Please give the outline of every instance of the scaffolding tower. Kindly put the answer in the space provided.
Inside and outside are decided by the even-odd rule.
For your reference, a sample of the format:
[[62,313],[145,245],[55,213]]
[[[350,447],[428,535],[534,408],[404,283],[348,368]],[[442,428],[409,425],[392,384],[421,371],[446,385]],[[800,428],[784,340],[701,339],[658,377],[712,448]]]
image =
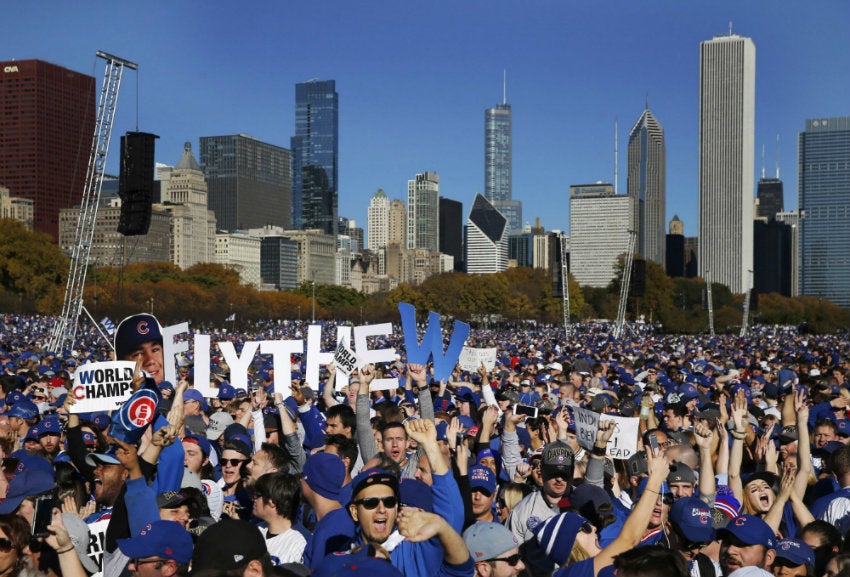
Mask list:
[[67,348],[73,348],[76,338],[80,313],[84,310],[83,297],[94,229],[114,120],[122,76],[125,68],[137,70],[137,64],[102,51],[97,51],[96,56],[105,60],[106,65],[99,98],[96,122],[85,183],[83,191],[74,243],[70,260],[70,267],[63,304],[63,308],[48,345],[50,351],[57,352]]

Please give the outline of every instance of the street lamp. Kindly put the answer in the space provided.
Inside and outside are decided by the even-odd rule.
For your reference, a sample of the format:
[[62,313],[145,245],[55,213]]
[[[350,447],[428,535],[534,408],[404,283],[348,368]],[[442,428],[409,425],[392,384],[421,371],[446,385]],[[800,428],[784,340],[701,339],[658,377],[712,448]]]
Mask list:
[[311,273],[312,295],[312,323],[315,324],[316,316],[316,304],[315,281],[315,270],[312,270]]

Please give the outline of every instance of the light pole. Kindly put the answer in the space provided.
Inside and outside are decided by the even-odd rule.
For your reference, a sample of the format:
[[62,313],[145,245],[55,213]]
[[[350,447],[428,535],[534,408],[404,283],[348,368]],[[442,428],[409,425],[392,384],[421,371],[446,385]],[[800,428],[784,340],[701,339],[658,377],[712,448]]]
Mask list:
[[316,316],[316,304],[315,281],[315,270],[312,270],[311,273],[312,295],[312,323],[315,324]]

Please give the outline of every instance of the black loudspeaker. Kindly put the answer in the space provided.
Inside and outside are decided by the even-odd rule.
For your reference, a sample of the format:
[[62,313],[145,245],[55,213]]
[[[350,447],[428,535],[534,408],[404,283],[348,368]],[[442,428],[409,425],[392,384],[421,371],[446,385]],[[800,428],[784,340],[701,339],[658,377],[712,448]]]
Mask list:
[[633,297],[643,297],[646,289],[646,261],[642,259],[635,259],[633,262],[630,287],[630,292]]
[[154,168],[155,140],[158,136],[150,133],[128,132],[121,139],[119,185],[118,194],[122,201],[118,232],[126,236],[142,235],[147,234],[150,224],[154,183]]

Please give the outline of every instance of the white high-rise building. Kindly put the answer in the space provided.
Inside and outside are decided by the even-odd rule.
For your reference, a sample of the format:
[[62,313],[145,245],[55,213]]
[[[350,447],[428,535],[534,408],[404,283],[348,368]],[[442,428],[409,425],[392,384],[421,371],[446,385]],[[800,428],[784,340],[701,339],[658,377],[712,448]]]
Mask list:
[[506,217],[499,212],[492,203],[479,193],[476,196],[468,217],[465,229],[466,271],[471,274],[488,274],[502,272],[508,268],[508,238],[509,226]]
[[423,248],[436,253],[439,249],[439,175],[434,172],[426,172],[416,175],[414,180],[408,181],[408,187],[407,248]]
[[702,42],[700,48],[699,170],[699,234],[698,263],[700,276],[704,278],[708,273],[713,282],[724,284],[737,294],[750,289],[753,258],[754,119],[755,113],[755,46],[751,39],[731,34]]
[[215,242],[215,262],[239,274],[241,283],[249,285],[255,288],[259,288],[261,284],[261,247],[262,239],[257,236],[253,236],[245,232],[216,233]]
[[368,209],[367,219],[368,237],[367,247],[372,251],[376,252],[381,248],[386,246],[388,242],[389,228],[389,211],[390,203],[388,198],[382,188],[378,190],[371,200]]
[[171,214],[171,261],[181,269],[185,269],[199,263],[215,262],[215,245],[216,221],[214,212],[208,209],[208,189],[204,173],[191,151],[191,143],[185,142],[184,151],[178,164],[169,170],[164,167],[158,167],[158,172],[167,179],[162,182],[162,205],[158,206]]
[[632,199],[627,195],[619,195],[614,193],[613,185],[609,183],[570,186],[570,266],[569,270],[579,284],[595,287],[606,287],[616,276],[617,257],[628,252],[630,236],[631,210]]

